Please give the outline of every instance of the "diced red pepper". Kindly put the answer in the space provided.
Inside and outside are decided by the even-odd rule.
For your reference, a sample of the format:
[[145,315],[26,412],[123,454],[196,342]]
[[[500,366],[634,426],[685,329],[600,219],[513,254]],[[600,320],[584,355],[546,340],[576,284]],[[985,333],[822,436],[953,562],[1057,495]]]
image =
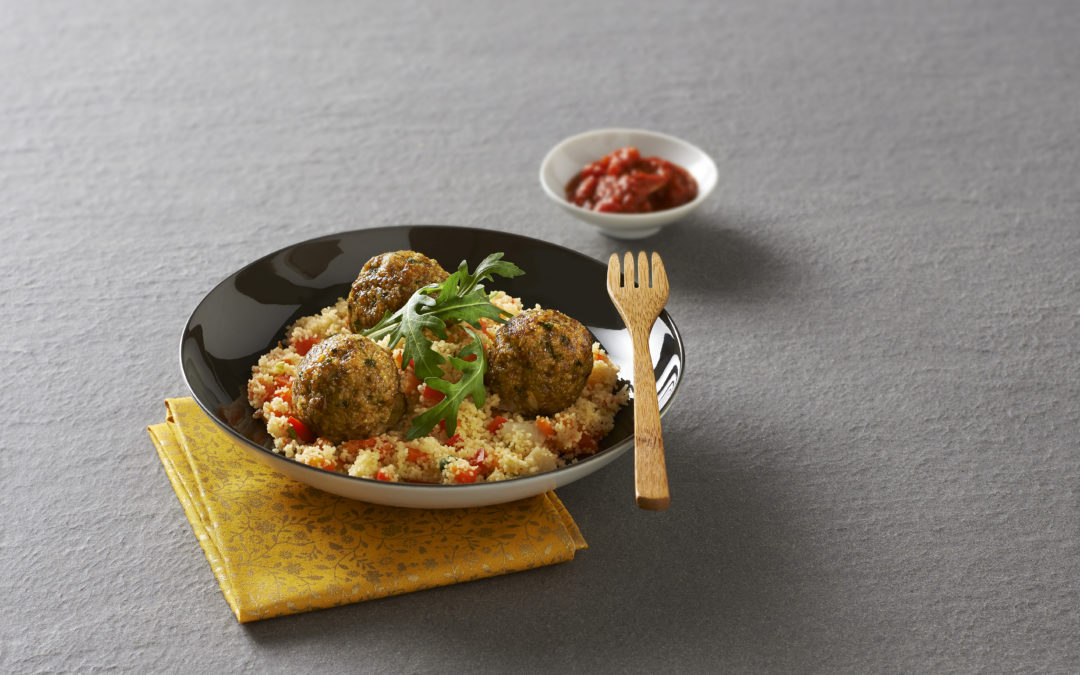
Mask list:
[[311,348],[320,341],[320,338],[312,336],[312,337],[301,338],[293,342],[292,343],[293,348],[302,356],[306,355]]
[[474,458],[468,460],[471,465],[478,467],[484,463],[487,458],[485,449],[481,448],[477,453]]
[[288,432],[292,437],[306,444],[314,443],[315,435],[301,421],[294,417],[287,417]]
[[578,449],[591,453],[595,452],[598,448],[598,443],[596,438],[586,434],[582,434],[581,438],[577,445]]
[[474,353],[470,353],[463,358],[464,361],[468,362],[472,362],[476,361],[477,357],[478,356]]
[[408,461],[419,464],[427,460],[428,456],[425,452],[417,448],[409,447],[407,457]]
[[451,446],[460,447],[464,445],[464,441],[460,434],[455,433],[452,437],[449,438],[446,444]]
[[445,398],[445,394],[442,392],[429,386],[425,386],[422,393],[422,398],[426,401],[432,403],[437,403]]
[[497,432],[507,420],[505,417],[500,416],[496,416],[487,426],[488,431],[493,434]]
[[393,482],[389,475],[384,469],[380,469],[375,476],[376,480],[389,482]]

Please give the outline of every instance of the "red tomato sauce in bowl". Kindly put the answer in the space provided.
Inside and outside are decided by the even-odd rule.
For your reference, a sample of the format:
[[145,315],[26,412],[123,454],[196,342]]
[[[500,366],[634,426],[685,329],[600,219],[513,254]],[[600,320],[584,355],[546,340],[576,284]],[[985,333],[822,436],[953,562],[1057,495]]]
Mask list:
[[647,213],[675,208],[694,200],[698,193],[697,181],[683,167],[658,157],[642,157],[636,147],[624,147],[587,165],[567,183],[565,190],[567,201],[586,209],[598,212],[619,213]]

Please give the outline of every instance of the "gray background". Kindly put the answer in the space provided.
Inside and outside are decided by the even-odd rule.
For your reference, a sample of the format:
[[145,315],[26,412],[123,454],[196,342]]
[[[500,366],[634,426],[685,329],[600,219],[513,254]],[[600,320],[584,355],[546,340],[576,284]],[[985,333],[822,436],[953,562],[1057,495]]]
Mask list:
[[[6,367],[3,388],[0,668],[14,672],[65,670],[526,672],[531,671],[1073,671],[1079,670],[1080,288],[1080,4],[1070,2],[470,3],[370,2],[22,3],[0,2],[0,306]],[[682,136],[712,153],[720,168],[719,188],[702,211],[642,244],[665,256],[673,289],[669,309],[684,334],[690,368],[665,425],[674,505],[659,515],[634,508],[630,457],[560,492],[591,546],[567,565],[240,627],[231,615],[153,451],[145,426],[164,419],[163,397],[186,394],[176,358],[180,331],[194,305],[219,279],[265,253],[312,236],[385,224],[446,223],[530,234],[601,258],[628,247],[578,223],[543,198],[536,175],[543,153],[564,136],[602,126],[638,126]]]

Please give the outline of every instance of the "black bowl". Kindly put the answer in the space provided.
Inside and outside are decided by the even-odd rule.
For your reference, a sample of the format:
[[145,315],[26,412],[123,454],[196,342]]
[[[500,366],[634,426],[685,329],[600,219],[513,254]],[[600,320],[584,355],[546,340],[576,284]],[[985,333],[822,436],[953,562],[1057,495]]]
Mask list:
[[[633,409],[629,404],[616,415],[614,428],[599,444],[599,452],[574,464],[545,473],[496,482],[465,485],[430,485],[386,482],[331,473],[299,463],[272,452],[273,444],[246,401],[246,387],[253,364],[283,338],[286,326],[300,317],[316,313],[345,295],[365,262],[374,255],[405,248],[422,252],[452,271],[464,259],[472,270],[488,254],[500,251],[527,273],[514,279],[497,278],[486,285],[489,290],[500,289],[521,299],[526,308],[538,304],[563,312],[586,325],[627,379],[634,372],[630,337],[606,293],[606,265],[570,249],[523,236],[480,229],[445,226],[398,226],[359,230],[322,237],[291,245],[245,266],[216,285],[193,311],[183,332],[180,348],[181,370],[194,399],[215,423],[235,437],[251,456],[296,479],[340,495],[370,502],[409,507],[462,507],[504,502],[538,494],[585,476],[619,456],[633,445]],[[681,338],[671,317],[664,310],[649,336],[661,413],[669,409],[680,382],[685,356]]]

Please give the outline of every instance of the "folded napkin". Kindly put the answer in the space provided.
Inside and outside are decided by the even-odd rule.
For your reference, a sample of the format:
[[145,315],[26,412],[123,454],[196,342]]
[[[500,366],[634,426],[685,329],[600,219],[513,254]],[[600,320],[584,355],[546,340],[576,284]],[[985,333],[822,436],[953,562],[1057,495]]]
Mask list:
[[360,502],[332,495],[295,481],[246,456],[235,440],[216,426],[190,398],[167,399],[168,421],[148,427],[170,481],[230,606],[240,623],[341,605],[518,571],[569,560],[587,545],[572,518],[553,492],[507,504],[467,509],[431,510],[395,508]]

